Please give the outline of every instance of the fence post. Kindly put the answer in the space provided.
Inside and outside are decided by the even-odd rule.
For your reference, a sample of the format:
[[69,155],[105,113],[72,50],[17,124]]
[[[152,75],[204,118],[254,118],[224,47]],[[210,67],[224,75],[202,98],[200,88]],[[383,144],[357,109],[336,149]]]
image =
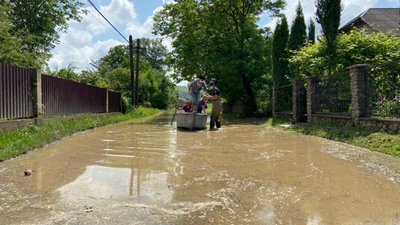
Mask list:
[[316,100],[317,90],[317,86],[319,81],[318,78],[311,77],[307,77],[307,122],[311,123],[312,121],[312,114],[315,114],[316,112],[317,104]]
[[368,117],[369,115],[369,74],[368,74],[370,66],[366,64],[359,64],[348,67],[351,80],[352,104],[352,111],[353,123],[356,124],[358,123],[360,117]]
[[37,69],[34,69],[34,72],[31,79],[32,79],[32,89],[31,87],[33,113],[33,117],[36,118],[40,117],[43,115],[43,111],[42,92],[42,81],[41,70]]
[[300,80],[293,80],[292,87],[292,92],[293,96],[292,99],[293,119],[294,122],[306,122],[307,119],[305,115],[306,115],[306,98],[305,94],[304,81]]
[[273,85],[272,92],[272,112],[273,118],[275,118],[276,106],[276,96],[277,98],[276,93],[276,87],[277,86]]

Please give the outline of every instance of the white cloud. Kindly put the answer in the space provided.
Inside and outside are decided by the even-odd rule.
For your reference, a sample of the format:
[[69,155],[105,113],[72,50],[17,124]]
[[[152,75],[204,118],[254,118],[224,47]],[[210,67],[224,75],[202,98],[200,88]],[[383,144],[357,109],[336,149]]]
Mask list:
[[68,42],[63,43],[61,48],[56,48],[54,52],[53,51],[53,56],[49,62],[50,68],[54,70],[60,69],[69,65],[73,65],[75,67],[80,70],[89,68],[89,63],[90,65],[91,60],[97,60],[101,57],[107,53],[110,48],[124,43],[113,39],[109,39],[104,41],[97,41],[96,43],[82,46],[77,46],[72,43]]
[[[97,60],[106,54],[111,47],[122,44],[126,44],[123,40],[98,13],[93,7],[87,7],[88,14],[83,16],[82,22],[71,21],[69,27],[65,33],[60,34],[60,43],[52,52],[53,56],[49,61],[49,65],[52,70],[59,69],[72,65],[80,69],[86,69],[90,67],[91,60]],[[141,34],[151,33],[151,28],[147,28],[147,26],[152,26],[152,23],[139,24],[133,3],[128,0],[112,0],[108,5],[98,6],[101,13],[115,26],[121,30],[120,27],[128,27],[132,24],[137,24],[137,29],[142,30]]]
[[127,21],[135,20],[138,18],[137,17],[133,3],[127,0],[112,0],[110,4],[106,6],[102,6],[100,10],[107,18],[111,23],[116,24],[123,24]]
[[144,23],[142,24],[141,24],[137,21],[127,24],[126,33],[127,33],[131,34],[133,38],[153,38],[156,36],[152,34],[153,26],[154,22],[152,17],[148,17]]

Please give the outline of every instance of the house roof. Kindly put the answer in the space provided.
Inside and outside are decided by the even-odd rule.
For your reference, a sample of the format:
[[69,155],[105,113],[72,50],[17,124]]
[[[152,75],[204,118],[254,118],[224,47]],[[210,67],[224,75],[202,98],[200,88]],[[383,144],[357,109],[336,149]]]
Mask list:
[[400,8],[370,8],[343,26],[338,30],[341,32],[345,32],[349,30],[353,27],[359,27],[360,24],[365,25],[374,30],[378,32],[386,33],[390,32],[400,36]]

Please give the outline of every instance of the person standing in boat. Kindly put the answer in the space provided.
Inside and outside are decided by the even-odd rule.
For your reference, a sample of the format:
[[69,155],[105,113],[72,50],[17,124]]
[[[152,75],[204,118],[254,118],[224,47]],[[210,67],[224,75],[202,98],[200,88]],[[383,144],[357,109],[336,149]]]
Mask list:
[[221,93],[219,89],[219,88],[216,87],[214,81],[212,80],[209,84],[210,89],[208,91],[209,94],[208,99],[210,99],[212,103],[211,117],[210,120],[210,130],[215,128],[213,127],[216,126],[217,128],[221,128],[220,115],[222,108],[221,97]]
[[200,92],[202,88],[207,94],[207,86],[205,82],[205,77],[201,75],[200,75],[190,83],[189,88],[189,94],[191,95],[193,104],[196,110],[198,103],[199,105],[200,97]]

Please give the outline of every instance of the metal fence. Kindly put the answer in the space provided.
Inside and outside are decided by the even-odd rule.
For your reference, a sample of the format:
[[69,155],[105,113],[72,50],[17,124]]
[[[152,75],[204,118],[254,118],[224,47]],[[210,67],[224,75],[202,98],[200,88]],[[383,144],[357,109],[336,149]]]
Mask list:
[[370,97],[369,106],[371,115],[378,117],[400,118],[400,62],[395,63],[376,65],[372,66],[369,77],[370,82]]
[[349,73],[346,70],[345,72],[333,74],[331,76],[322,78],[319,83],[317,87],[316,94],[316,113],[327,113],[342,114],[346,115],[351,114],[351,86]]
[[36,75],[36,71],[32,69],[26,69],[11,65],[0,62],[0,118],[26,118],[34,116],[32,100],[32,80]]
[[96,113],[109,112],[121,112],[121,94],[117,92],[109,91],[105,89],[45,75],[40,75],[36,69],[27,69],[3,63],[0,63],[0,119],[31,118],[37,116],[40,110],[45,115],[68,115],[84,113]]
[[42,101],[45,115],[66,115],[84,113],[95,113],[106,112],[106,89],[91,86],[84,84],[45,75],[42,75]]
[[108,92],[108,112],[121,112],[121,94],[119,92],[109,91]]

